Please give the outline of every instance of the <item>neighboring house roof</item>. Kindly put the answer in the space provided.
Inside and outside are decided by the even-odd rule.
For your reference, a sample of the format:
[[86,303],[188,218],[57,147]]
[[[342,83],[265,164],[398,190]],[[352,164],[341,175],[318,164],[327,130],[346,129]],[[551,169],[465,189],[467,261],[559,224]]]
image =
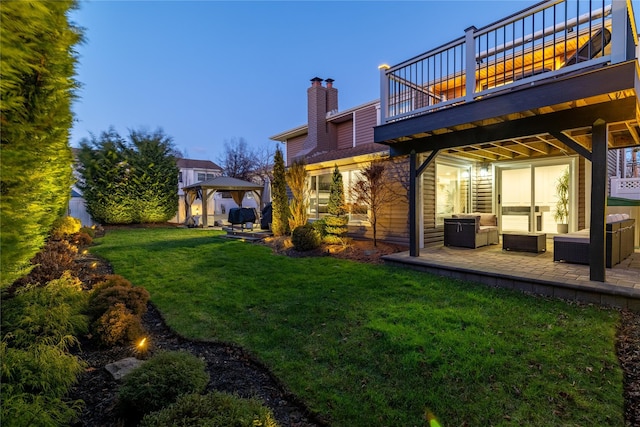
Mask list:
[[222,171],[222,168],[215,163],[209,160],[201,160],[191,159],[177,158],[177,166],[182,169],[216,169]]

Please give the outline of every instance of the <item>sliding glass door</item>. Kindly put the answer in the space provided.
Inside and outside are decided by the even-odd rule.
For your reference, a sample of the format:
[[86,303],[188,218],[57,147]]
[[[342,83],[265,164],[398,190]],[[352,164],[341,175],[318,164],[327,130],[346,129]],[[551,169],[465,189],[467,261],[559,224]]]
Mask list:
[[496,167],[498,179],[497,188],[497,200],[501,231],[557,233],[557,226],[554,218],[557,204],[556,187],[558,180],[571,164],[571,160],[551,163],[502,165]]

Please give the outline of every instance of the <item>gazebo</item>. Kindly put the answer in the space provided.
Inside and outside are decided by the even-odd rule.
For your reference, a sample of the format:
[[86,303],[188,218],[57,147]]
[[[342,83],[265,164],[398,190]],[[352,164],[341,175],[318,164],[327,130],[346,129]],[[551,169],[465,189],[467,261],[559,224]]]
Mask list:
[[208,226],[207,219],[207,201],[217,191],[226,191],[230,192],[233,199],[238,206],[241,207],[243,198],[247,192],[252,191],[257,194],[259,198],[262,198],[263,189],[262,185],[230,177],[222,176],[193,184],[182,188],[185,195],[185,213],[186,221],[192,218],[191,207],[194,201],[198,198],[202,200],[202,227]]

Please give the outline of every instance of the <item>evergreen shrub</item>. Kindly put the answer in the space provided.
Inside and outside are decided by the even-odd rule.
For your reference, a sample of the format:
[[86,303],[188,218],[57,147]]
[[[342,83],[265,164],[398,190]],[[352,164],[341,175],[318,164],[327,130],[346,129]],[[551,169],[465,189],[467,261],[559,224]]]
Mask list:
[[34,256],[30,262],[35,266],[27,275],[17,280],[13,285],[13,290],[28,284],[33,284],[44,285],[50,281],[58,279],[62,277],[65,271],[69,271],[73,273],[77,272],[78,267],[74,261],[78,252],[77,247],[65,240],[50,240],[41,251]]
[[270,410],[257,399],[244,399],[225,393],[215,392],[204,395],[194,394],[183,395],[174,403],[159,411],[146,415],[141,422],[140,427],[171,427],[179,425],[184,426],[225,426],[248,427],[278,427]]
[[51,234],[53,239],[59,240],[79,232],[82,226],[80,219],[69,216],[65,216],[57,219],[53,224]]
[[124,381],[118,393],[119,407],[123,414],[129,414],[134,418],[138,418],[147,413],[156,411],[174,402],[182,395],[194,393],[202,393],[209,381],[209,376],[205,369],[205,362],[197,357],[185,351],[170,351],[159,353],[124,377]]
[[322,218],[320,219],[315,221],[311,223],[313,227],[320,236],[323,239],[326,235],[326,229],[327,225],[325,220],[326,219]]
[[94,322],[93,328],[100,343],[105,346],[113,346],[119,344],[128,344],[133,342],[143,335],[144,331],[142,325],[140,316],[136,316],[122,303],[116,303]]
[[291,239],[293,244],[294,248],[299,251],[307,251],[315,249],[319,247],[321,243],[321,239],[320,235],[314,228],[312,224],[307,223],[307,224],[300,226],[296,227],[293,231]]
[[95,229],[94,229],[90,227],[81,227],[79,231],[79,232],[88,234],[92,239],[96,237],[95,234]]
[[38,287],[31,285],[18,290],[13,298],[3,300],[2,307],[2,333],[5,340],[15,347],[26,348],[35,343],[45,343],[61,346],[75,342],[74,336],[88,332],[88,318],[82,313],[86,310],[87,295],[82,290],[82,284],[79,279],[72,277],[69,273],[65,273],[60,279],[50,281],[43,287]]
[[121,276],[117,275],[108,275],[103,282],[98,284],[94,287],[89,299],[88,313],[95,319],[101,316],[111,307],[118,303],[122,303],[131,313],[137,316],[141,316],[146,312],[148,300],[150,296],[147,290],[142,287],[134,287],[128,280]]
[[80,281],[67,273],[62,278],[50,282],[43,286],[31,285],[17,290],[12,298],[2,300],[2,338],[0,345],[1,374],[0,387],[2,402],[0,413],[0,426],[61,426],[73,424],[81,402],[64,398],[85,367],[81,360],[69,353],[70,348],[78,343],[75,335],[86,333],[88,321],[82,313],[85,309],[86,295],[82,290]]
[[93,240],[93,238],[87,233],[82,232],[78,232],[71,236],[70,237],[71,242],[76,245],[79,246],[88,246],[92,244]]

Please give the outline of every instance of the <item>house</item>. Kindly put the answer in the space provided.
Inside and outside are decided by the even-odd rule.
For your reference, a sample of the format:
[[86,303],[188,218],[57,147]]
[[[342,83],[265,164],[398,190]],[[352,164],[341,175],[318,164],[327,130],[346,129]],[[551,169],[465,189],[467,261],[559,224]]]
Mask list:
[[597,2],[549,0],[534,5],[504,19],[481,28],[469,27],[457,39],[393,66],[381,66],[380,124],[374,129],[374,142],[389,146],[391,158],[408,156],[410,164],[409,235],[411,256],[417,256],[427,242],[440,239],[440,218],[453,212],[491,212],[497,214],[500,231],[555,233],[556,194],[554,185],[566,169],[569,173],[569,227],[571,231],[590,228],[589,260],[591,280],[605,281],[605,222],[609,184],[617,184],[609,178],[609,171],[617,169],[614,158],[636,152],[640,142],[638,89],[640,85],[638,60],[638,39],[631,2],[608,0]]
[[[338,108],[338,91],[332,78],[324,80],[314,76],[307,91],[307,105],[308,123],[269,137],[272,140],[284,143],[284,152],[285,164],[290,165],[295,159],[304,159],[310,178],[309,218],[313,220],[320,219],[326,215],[333,170],[337,166],[342,174],[348,211],[350,234],[371,237],[371,230],[367,217],[366,209],[354,202],[349,190],[359,177],[361,169],[374,159],[388,157],[389,150],[387,146],[374,143],[373,129],[380,121],[380,101],[374,101],[341,111]],[[403,242],[408,242],[407,212],[408,202],[406,188],[401,187],[399,180],[397,190],[400,195],[405,194],[393,205],[385,208],[378,225],[378,237],[385,240]]]
[[[177,165],[179,169],[178,184],[179,206],[177,214],[170,222],[179,223],[184,223],[187,219],[184,188],[200,182],[204,182],[223,175],[223,169],[214,162],[207,160],[202,160],[178,158]],[[215,224],[216,216],[226,219],[229,209],[238,207],[238,204],[233,200],[231,192],[216,192],[211,198],[207,198],[207,208],[206,210],[208,218],[207,223],[211,225]],[[200,221],[204,211],[202,204],[202,200],[198,198],[191,205],[193,215]],[[244,197],[242,204],[245,207],[250,207],[257,208],[258,204],[253,193],[249,192]]]
[[[344,175],[346,189],[371,157],[389,157],[395,166],[396,191],[407,195],[406,203],[397,202],[385,211],[383,238],[408,242],[412,256],[418,256],[420,248],[444,243],[444,219],[455,213],[485,212],[497,215],[499,232],[556,234],[557,180],[567,171],[569,175],[568,229],[572,231],[590,228],[592,255],[590,265],[592,280],[604,280],[604,251],[605,215],[623,210],[640,220],[640,208],[614,206],[616,198],[640,199],[638,164],[640,141],[638,89],[639,84],[638,41],[631,3],[619,0],[599,2],[548,0],[480,29],[469,27],[455,40],[393,66],[380,66],[380,100],[339,112],[333,80],[314,78],[308,92],[308,123],[270,137],[284,143],[287,165],[300,156],[305,159],[311,178],[310,217],[321,218],[325,212],[331,172],[336,164]],[[361,207],[350,205],[350,232],[370,235]]]

